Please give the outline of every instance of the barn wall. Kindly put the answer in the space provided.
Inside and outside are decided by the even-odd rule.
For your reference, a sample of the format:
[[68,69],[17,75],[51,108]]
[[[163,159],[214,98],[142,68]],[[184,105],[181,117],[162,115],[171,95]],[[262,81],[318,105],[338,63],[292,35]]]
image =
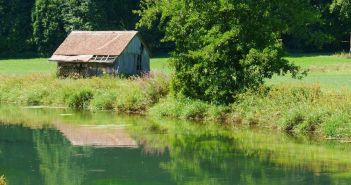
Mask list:
[[84,77],[101,76],[107,74],[114,74],[113,64],[108,64],[88,63],[74,63],[62,62],[58,62],[58,68],[57,75],[61,77],[67,78],[68,77],[76,77],[74,78]]
[[131,75],[148,72],[150,71],[150,59],[149,54],[145,48],[142,54],[142,71],[137,71],[137,61],[138,57],[141,53],[141,47],[142,43],[138,36],[136,36],[129,44],[122,54],[123,55],[120,55],[115,63],[115,69],[117,73],[127,74]]

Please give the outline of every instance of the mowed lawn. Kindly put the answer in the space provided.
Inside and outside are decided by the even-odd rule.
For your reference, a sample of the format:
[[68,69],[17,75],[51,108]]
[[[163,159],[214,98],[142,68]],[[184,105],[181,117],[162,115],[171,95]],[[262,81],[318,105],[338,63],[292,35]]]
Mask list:
[[[308,83],[319,84],[323,87],[330,88],[346,88],[351,89],[351,59],[346,58],[333,55],[297,55],[295,56],[285,58],[306,70],[309,70],[308,76],[301,80],[293,79],[288,75],[283,77],[277,76],[270,80],[267,80],[267,84],[276,84],[287,83],[291,84],[298,83]],[[22,59],[0,60],[0,75],[24,75],[36,73],[47,74],[55,74],[56,70],[56,63],[50,62],[45,58],[38,58],[34,59]],[[170,61],[165,57],[163,58],[153,58],[151,61],[151,70],[156,71],[162,71],[167,73],[171,73]]]

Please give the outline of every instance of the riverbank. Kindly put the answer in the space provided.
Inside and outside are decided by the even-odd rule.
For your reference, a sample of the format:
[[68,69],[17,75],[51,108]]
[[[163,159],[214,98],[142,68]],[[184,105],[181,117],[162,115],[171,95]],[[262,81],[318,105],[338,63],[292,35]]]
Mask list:
[[[225,106],[212,105],[204,102],[183,98],[175,98],[169,95],[169,84],[172,71],[166,58],[156,58],[151,60],[152,71],[158,71],[146,77],[125,79],[108,77],[87,79],[57,79],[54,74],[54,66],[43,59],[24,61],[0,60],[0,104],[12,104],[20,106],[38,106],[67,107],[72,109],[96,111],[110,111],[148,115],[156,117],[168,117],[178,119],[220,123],[227,126],[236,125],[241,125],[249,127],[267,128],[287,132],[307,135],[311,134],[333,139],[351,139],[351,86],[351,63],[349,59],[334,55],[299,55],[287,57],[288,60],[305,69],[309,70],[309,75],[301,81],[292,79],[288,77],[275,77],[267,82],[259,91],[241,94],[236,96],[236,103]],[[26,73],[16,70],[18,68],[24,69],[31,68]]]
[[331,139],[351,138],[351,92],[348,90],[340,90],[336,91],[330,90],[324,90],[318,85],[303,84],[301,85],[277,85],[269,88],[265,87],[258,92],[249,92],[238,95],[236,103],[226,106],[216,106],[197,101],[186,99],[180,99],[166,98],[151,108],[150,114],[163,117],[171,117],[185,119],[191,119],[220,122],[229,125],[242,125],[250,127],[264,127],[272,129],[277,129],[284,132],[300,134],[311,134],[320,136]]
[[147,76],[124,79],[122,78],[107,77],[87,79],[58,79],[53,75],[38,75],[40,74],[12,77],[4,76],[0,76],[0,103],[5,104],[12,104],[24,106],[44,106],[65,107],[77,110],[91,110],[95,111],[102,110],[113,110],[118,112],[135,113],[143,113],[149,109],[153,105],[159,101],[159,99],[167,95],[168,93],[169,76],[162,73],[153,73]]
[[263,127],[291,133],[319,135],[328,138],[339,139],[351,138],[351,92],[347,90],[334,90],[322,89],[319,85],[303,84],[285,84],[263,87],[258,91],[241,94],[236,96],[236,103],[226,106],[219,106],[185,98],[175,98],[169,95],[169,75],[161,73],[154,73],[146,77],[125,79],[108,77],[76,80],[70,79],[59,79],[51,75],[34,75],[18,77],[0,77],[0,104],[12,104],[22,106],[43,106],[66,107],[77,110],[104,111],[113,111],[125,113],[148,114],[157,117],[167,117],[186,120],[193,120],[207,122],[217,122],[226,126],[240,125],[250,127]]

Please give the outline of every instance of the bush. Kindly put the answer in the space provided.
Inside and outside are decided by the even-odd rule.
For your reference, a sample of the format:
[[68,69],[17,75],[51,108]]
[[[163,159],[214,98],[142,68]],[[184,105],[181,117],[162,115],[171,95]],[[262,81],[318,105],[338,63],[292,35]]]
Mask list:
[[150,114],[155,116],[162,117],[170,117],[184,119],[192,120],[209,121],[221,121],[225,120],[225,116],[229,109],[223,106],[217,106],[206,103],[201,101],[188,99],[190,98],[180,97],[176,98],[171,96],[169,96],[162,100],[157,104],[150,109]]
[[48,75],[31,75],[18,77],[0,76],[0,103],[11,103],[19,105],[34,105],[57,106],[65,106],[79,110],[85,109],[102,110],[116,110],[122,112],[144,112],[160,100],[159,99],[167,95],[169,90],[169,77],[161,73],[153,73],[142,77],[120,78],[107,76],[99,78],[83,79],[58,79],[54,76]]
[[84,89],[72,95],[68,100],[68,106],[73,109],[77,110],[81,110],[88,109],[88,108],[93,97],[93,93],[89,90]]
[[330,118],[326,120],[326,122],[322,125],[324,133],[329,137],[339,138],[346,137],[350,137],[351,135],[351,120],[349,116],[343,113],[338,112],[330,117]]
[[114,110],[115,108],[115,106],[117,94],[116,92],[108,91],[106,92],[101,92],[97,93],[91,103],[91,106],[96,110]]
[[289,132],[293,130],[297,125],[303,123],[305,119],[304,110],[297,108],[298,109],[294,109],[285,113],[280,123],[279,124],[281,129],[282,129]]

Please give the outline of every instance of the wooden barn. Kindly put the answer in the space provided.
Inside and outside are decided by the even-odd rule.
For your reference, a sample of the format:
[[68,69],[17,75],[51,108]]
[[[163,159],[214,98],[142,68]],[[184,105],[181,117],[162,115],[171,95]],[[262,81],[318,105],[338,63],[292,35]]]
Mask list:
[[64,41],[55,52],[49,60],[50,61],[57,62],[58,68],[57,74],[61,77],[83,77],[100,76],[105,74],[116,75],[120,74],[131,75],[136,75],[150,72],[150,52],[141,37],[137,31],[73,31]]

